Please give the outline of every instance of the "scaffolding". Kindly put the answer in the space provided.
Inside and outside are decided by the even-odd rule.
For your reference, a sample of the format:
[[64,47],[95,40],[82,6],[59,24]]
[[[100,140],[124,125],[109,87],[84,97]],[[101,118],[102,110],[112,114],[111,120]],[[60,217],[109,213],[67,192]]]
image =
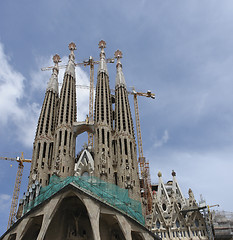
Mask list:
[[51,197],[55,194],[60,190],[71,183],[75,184],[76,186],[93,196],[101,200],[102,202],[107,203],[124,213],[130,216],[140,223],[145,225],[145,221],[142,212],[141,203],[128,197],[128,190],[119,187],[114,184],[108,183],[95,177],[85,176],[87,177],[72,176],[64,178],[60,178],[55,175],[51,177],[49,185],[41,188],[39,196],[34,199],[24,206],[24,214],[25,214],[35,207]]

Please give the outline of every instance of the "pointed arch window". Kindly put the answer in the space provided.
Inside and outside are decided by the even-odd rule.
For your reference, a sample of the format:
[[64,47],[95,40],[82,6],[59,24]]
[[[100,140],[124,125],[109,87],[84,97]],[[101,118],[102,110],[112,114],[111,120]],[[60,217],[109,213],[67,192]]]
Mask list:
[[157,229],[159,229],[161,224],[160,223],[159,219],[158,221],[157,219],[156,224]]

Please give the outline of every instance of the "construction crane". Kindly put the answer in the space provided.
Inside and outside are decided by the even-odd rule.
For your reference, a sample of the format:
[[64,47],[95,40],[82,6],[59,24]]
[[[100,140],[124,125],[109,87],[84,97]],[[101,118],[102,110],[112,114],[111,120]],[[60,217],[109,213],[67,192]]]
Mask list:
[[[75,66],[82,66],[87,67],[85,66],[90,66],[90,86],[78,85],[76,85],[76,87],[84,89],[88,89],[90,90],[89,97],[89,113],[88,117],[90,125],[91,124],[93,124],[94,120],[93,116],[94,108],[93,109],[94,101],[94,64],[98,64],[101,62],[99,61],[94,61],[93,57],[91,55],[88,60],[84,60],[83,62],[79,63],[75,63]],[[88,132],[88,146],[91,146],[93,149],[93,134]],[[108,63],[114,63],[115,59],[114,58],[110,58],[105,61]],[[50,70],[53,69],[53,66],[49,66],[51,67],[41,68],[42,71]],[[59,69],[62,69],[67,67],[67,65],[59,65]]]
[[134,86],[132,92],[129,92],[130,95],[131,93],[134,97],[134,104],[135,112],[136,124],[137,134],[138,148],[139,158],[138,156],[139,168],[140,176],[143,182],[143,187],[142,191],[146,206],[146,214],[150,214],[152,209],[152,200],[151,183],[149,167],[149,163],[145,158],[143,154],[143,149],[141,131],[139,113],[138,101],[137,96],[142,96],[150,98],[155,99],[155,94],[148,90],[146,93],[138,92],[136,92]]
[[0,157],[0,161],[1,160],[15,161],[19,163],[18,165],[18,169],[17,171],[15,184],[13,194],[11,205],[10,212],[7,229],[9,229],[16,219],[16,215],[17,209],[18,201],[20,190],[21,183],[23,170],[24,166],[23,163],[26,162],[31,163],[31,159],[25,159],[22,151],[21,156],[21,157],[12,158],[4,157]]

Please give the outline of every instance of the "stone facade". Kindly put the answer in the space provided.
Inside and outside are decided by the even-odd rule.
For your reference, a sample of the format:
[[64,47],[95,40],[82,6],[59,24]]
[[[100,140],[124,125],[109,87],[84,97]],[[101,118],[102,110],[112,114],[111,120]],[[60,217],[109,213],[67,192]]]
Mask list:
[[34,208],[15,223],[0,239],[3,240],[50,240],[54,239],[59,240],[113,240],[117,239],[126,240],[148,240],[159,239],[142,225],[122,212],[120,212],[92,196],[86,193],[81,191],[74,185],[70,184],[60,191],[56,193],[53,197],[45,201],[41,204]]
[[206,222],[203,216],[200,211],[200,208],[194,197],[194,195],[191,189],[189,189],[189,198],[185,199],[182,192],[176,179],[176,174],[173,170],[172,175],[174,179],[166,184],[163,184],[162,175],[159,171],[158,175],[159,179],[158,184],[152,186],[153,192],[153,201],[152,214],[149,216],[147,216],[147,226],[151,231],[155,233],[163,239],[209,239],[208,232],[206,226]]
[[[76,47],[74,43],[69,44],[70,55],[59,96],[58,91],[58,63],[60,59],[59,55],[54,55],[54,63],[53,72],[47,88],[39,119],[34,143],[31,170],[29,180],[28,190],[24,195],[20,203],[17,216],[18,220],[0,239],[7,240],[43,240],[57,239],[82,240],[86,239],[101,240],[121,239],[126,240],[143,240],[160,239],[156,234],[165,239],[207,239],[206,225],[191,190],[189,192],[189,198],[185,199],[176,179],[176,174],[172,172],[173,180],[169,183],[164,185],[160,172],[158,185],[151,187],[154,191],[152,212],[143,216],[141,212],[141,189],[139,177],[135,136],[127,89],[121,63],[122,53],[118,49],[115,53],[116,67],[115,97],[111,95],[107,65],[104,49],[107,45],[103,40],[99,42],[100,56],[97,78],[95,102],[94,123],[89,123],[88,118],[83,122],[76,122],[77,109],[76,100],[75,53]],[[105,201],[109,196],[103,191],[97,197],[74,183],[75,179],[66,186],[65,182],[75,176],[78,179],[84,179],[86,185],[90,179],[99,179],[105,181],[102,185],[107,185],[113,189],[117,189],[117,195],[109,197],[115,199],[118,194],[126,195],[128,201],[119,201],[120,210]],[[86,131],[94,134],[94,149],[86,145],[76,158],[75,154],[76,136]],[[58,190],[52,188],[53,195],[39,202],[41,196],[44,192],[52,187],[51,177],[57,177],[62,180],[63,187]],[[127,212],[128,206],[138,206],[136,213],[142,217],[143,222],[138,221],[138,217],[133,217]],[[97,186],[95,181],[92,188]],[[39,203],[33,206],[33,202]],[[146,221],[144,226],[144,216]]]

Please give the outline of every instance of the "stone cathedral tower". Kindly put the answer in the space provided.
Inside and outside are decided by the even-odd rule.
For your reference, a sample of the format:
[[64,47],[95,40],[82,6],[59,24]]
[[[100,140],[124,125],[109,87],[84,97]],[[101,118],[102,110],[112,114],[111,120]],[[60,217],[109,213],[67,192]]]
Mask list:
[[[99,42],[100,56],[97,78],[94,115],[94,124],[90,121],[77,122],[75,62],[74,50],[77,46],[73,43],[68,44],[70,52],[68,63],[66,68],[60,93],[58,89],[58,77],[60,57],[56,54],[53,58],[55,64],[52,75],[49,81],[39,119],[33,149],[32,162],[28,186],[28,190],[20,201],[17,216],[17,220],[0,239],[9,240],[50,240],[54,239],[61,240],[111,240],[115,239],[132,240],[148,240],[159,239],[145,227],[145,219],[142,212],[135,142],[133,124],[122,67],[120,60],[122,55],[120,51],[116,51],[117,65],[115,107],[115,115],[113,108],[114,98],[111,94],[109,82],[109,74],[107,68],[107,61],[104,50],[106,44],[103,40]],[[76,136],[86,131],[94,134],[94,149],[86,146],[76,158],[75,154]]]
[[118,50],[114,53],[117,60],[116,68],[117,70],[115,86],[115,132],[114,136],[115,138],[115,142],[117,165],[117,169],[118,179],[117,183],[120,187],[128,189],[131,197],[135,199],[140,200],[140,189],[139,180],[137,159],[136,146],[133,123],[130,107],[126,85],[125,79],[122,70],[122,65],[120,61],[122,57],[122,52]]
[[97,79],[95,105],[94,121],[95,127],[95,142],[94,140],[95,148],[95,161],[94,159],[95,167],[95,176],[96,176],[108,182],[113,183],[114,176],[113,167],[112,144],[113,119],[112,116],[112,108],[111,95],[109,83],[109,77],[107,67],[105,54],[104,49],[106,47],[106,43],[103,41],[99,41],[99,48],[101,49],[99,67],[97,77]]
[[[53,58],[54,64],[52,75],[47,87],[39,119],[33,146],[32,162],[27,191],[20,201],[17,214],[17,221],[1,236],[0,240],[114,240],[118,239],[125,240],[160,240],[156,233],[165,239],[207,239],[203,219],[198,211],[198,207],[191,191],[189,200],[184,199],[173,172],[173,184],[163,184],[160,173],[159,185],[154,186],[153,204],[151,213],[146,216],[142,210],[135,137],[132,117],[126,84],[121,64],[122,53],[118,49],[115,53],[116,62],[115,96],[111,95],[105,50],[106,44],[102,39],[99,43],[100,53],[100,60],[95,62],[99,64],[97,75],[94,118],[94,124],[90,121],[77,122],[76,85],[75,67],[76,65],[74,51],[77,46],[73,43],[68,44],[70,52],[60,93],[58,87],[58,78],[60,57],[56,54]],[[94,134],[94,150],[87,146],[75,157],[76,136],[86,131]],[[184,215],[180,210],[191,211],[195,208],[196,212]]]
[[66,69],[63,82],[61,91],[57,117],[57,124],[55,132],[55,148],[54,155],[56,163],[55,162],[54,171],[59,177],[63,177],[72,176],[74,173],[75,146],[75,142],[74,134],[72,128],[73,125],[76,120],[77,111],[76,102],[76,88],[75,65],[75,59],[74,50],[76,50],[76,45],[70,42],[69,47],[70,52],[68,64]]
[[59,73],[58,65],[60,58],[57,54],[53,58],[55,65],[53,68],[53,72],[48,84],[38,123],[35,139],[33,146],[33,151],[31,169],[29,179],[29,187],[37,179],[41,185],[44,186],[48,185],[49,181],[52,171],[51,171],[54,164],[54,136],[56,123],[58,102],[58,71]]

